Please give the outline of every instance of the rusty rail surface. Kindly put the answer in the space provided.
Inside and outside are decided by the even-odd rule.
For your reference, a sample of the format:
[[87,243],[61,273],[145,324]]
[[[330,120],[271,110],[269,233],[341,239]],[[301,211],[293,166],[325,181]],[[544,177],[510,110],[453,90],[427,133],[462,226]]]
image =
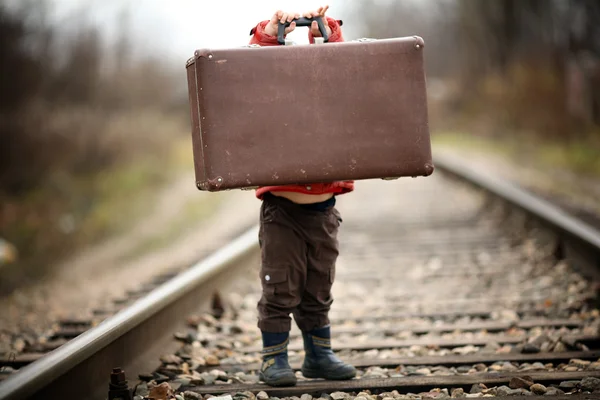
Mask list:
[[[258,256],[257,226],[254,226],[229,244],[156,289],[127,308],[69,342],[20,370],[0,384],[0,396],[1,400],[64,398],[106,398],[110,371],[116,366],[122,366],[129,376],[135,376],[150,365],[156,365],[159,356],[169,347],[173,332],[184,323],[186,314],[195,310],[200,303],[210,297],[213,289],[225,284],[227,277],[249,258]],[[514,186],[472,170],[455,159],[438,156],[435,161],[437,170],[444,174],[468,183],[491,194],[511,207],[516,207],[561,235],[561,252],[592,275],[598,276],[600,269],[600,232],[567,214],[556,207]]]
[[561,235],[560,251],[565,259],[567,259],[589,277],[596,278],[600,277],[600,231],[580,220],[570,215],[558,207],[506,181],[478,172],[454,157],[445,155],[437,155],[435,159],[436,167],[444,173],[488,192],[494,196],[506,202],[509,206],[518,208],[545,224],[547,228]]
[[130,307],[120,312],[33,363],[23,368],[0,384],[0,399],[5,400],[32,398],[48,399],[52,398],[92,398],[105,399],[108,388],[108,378],[113,366],[123,366],[130,376],[136,376],[136,372],[144,365],[152,364],[164,349],[164,342],[170,339],[173,331],[182,320],[181,315],[196,309],[199,303],[212,294],[211,288],[220,283],[242,261],[253,255],[258,250],[257,231],[258,227],[254,226],[235,240],[166,283],[135,303]]

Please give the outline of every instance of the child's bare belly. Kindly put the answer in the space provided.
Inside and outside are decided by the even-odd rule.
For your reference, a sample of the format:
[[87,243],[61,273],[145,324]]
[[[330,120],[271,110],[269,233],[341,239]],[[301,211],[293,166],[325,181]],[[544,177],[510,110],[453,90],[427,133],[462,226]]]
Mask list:
[[282,197],[286,198],[291,201],[298,204],[309,204],[322,202],[328,200],[334,196],[334,193],[316,194],[307,194],[295,192],[277,191],[279,192],[272,192],[273,195]]

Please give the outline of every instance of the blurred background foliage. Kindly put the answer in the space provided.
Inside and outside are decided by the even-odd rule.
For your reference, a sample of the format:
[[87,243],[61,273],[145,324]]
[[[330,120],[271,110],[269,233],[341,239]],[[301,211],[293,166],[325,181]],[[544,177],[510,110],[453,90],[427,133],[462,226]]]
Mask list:
[[469,132],[459,140],[471,142],[483,137],[508,143],[523,157],[561,152],[564,167],[573,167],[578,172],[600,176],[600,2],[596,0],[445,0],[416,2],[379,0],[374,2],[362,1],[354,11],[364,19],[362,35],[383,38],[417,34],[425,38],[432,129],[436,140],[445,136],[455,137],[454,132]]
[[386,1],[362,2],[356,11],[365,18],[362,34],[376,38],[403,36],[418,34],[426,39],[428,76],[432,84],[432,99],[443,97],[447,113],[444,119],[433,119],[437,127],[448,126],[450,117],[455,122],[474,123],[474,118],[483,120],[488,129],[502,136],[516,129],[549,137],[565,139],[597,133],[600,122],[600,3],[596,0],[438,0],[433,2]]
[[172,176],[179,166],[174,156],[181,153],[176,146],[189,137],[187,94],[182,89],[185,79],[181,62],[166,60],[159,54],[137,54],[129,40],[126,12],[120,16],[122,31],[109,43],[83,13],[70,20],[67,27],[50,23],[47,17],[50,3],[38,0],[8,5],[0,0],[0,200],[0,237],[10,241],[19,251],[19,262],[10,268],[3,265],[0,283],[0,290],[12,287],[13,283],[38,278],[56,260],[73,253],[76,249],[127,227],[127,222],[143,216],[148,210],[148,202],[141,201]]
[[[190,173],[191,157],[186,79],[183,67],[185,61],[137,52],[128,32],[128,13],[119,15],[120,32],[109,42],[84,14],[65,25],[50,23],[47,17],[50,5],[42,0],[17,2],[18,6],[6,7],[7,0],[0,0],[0,219],[0,237],[13,242],[21,256],[17,268],[4,269],[0,286],[38,277],[54,262],[75,250],[128,227],[128,223],[143,216],[155,190],[183,170]],[[425,37],[432,134],[435,138],[451,138],[471,142],[479,137],[511,144],[525,157],[535,153],[559,154],[565,167],[600,177],[600,0],[356,0],[348,3],[343,15],[356,37],[380,38],[416,35]]]

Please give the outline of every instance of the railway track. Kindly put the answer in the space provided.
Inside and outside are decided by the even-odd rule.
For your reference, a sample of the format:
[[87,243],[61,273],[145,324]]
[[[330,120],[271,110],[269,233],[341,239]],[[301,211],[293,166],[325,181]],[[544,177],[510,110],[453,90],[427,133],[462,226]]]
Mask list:
[[[271,388],[258,382],[260,334],[256,326],[256,303],[260,294],[256,226],[198,264],[159,281],[120,303],[116,313],[95,327],[73,321],[62,326],[64,340],[48,353],[42,351],[4,362],[20,370],[0,383],[0,399],[52,398],[103,399],[109,395],[109,379],[113,380],[112,390],[129,387],[137,399],[162,398],[199,399],[214,396],[219,400],[266,400],[272,398],[383,400],[416,398],[548,396],[554,398],[600,398],[600,317],[597,288],[600,269],[600,233],[519,190],[468,171],[451,159],[437,158],[438,172],[428,179],[360,182],[357,191],[339,203],[344,220],[340,234],[341,253],[337,266],[332,319],[333,347],[337,354],[360,369],[357,379],[338,382],[300,379],[296,387]],[[303,358],[301,337],[295,326],[290,337],[289,353],[291,366],[298,371]]]

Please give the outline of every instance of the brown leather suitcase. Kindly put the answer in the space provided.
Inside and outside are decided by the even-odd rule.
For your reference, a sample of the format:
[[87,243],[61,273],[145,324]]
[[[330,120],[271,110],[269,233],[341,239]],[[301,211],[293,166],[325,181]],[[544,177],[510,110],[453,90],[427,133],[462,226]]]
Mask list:
[[325,44],[198,50],[186,65],[189,88],[196,181],[199,190],[216,191],[234,189],[249,189],[261,186],[318,183],[342,180],[390,179],[431,175],[434,169],[431,152],[424,67],[424,40],[417,36],[379,40],[363,40]]

